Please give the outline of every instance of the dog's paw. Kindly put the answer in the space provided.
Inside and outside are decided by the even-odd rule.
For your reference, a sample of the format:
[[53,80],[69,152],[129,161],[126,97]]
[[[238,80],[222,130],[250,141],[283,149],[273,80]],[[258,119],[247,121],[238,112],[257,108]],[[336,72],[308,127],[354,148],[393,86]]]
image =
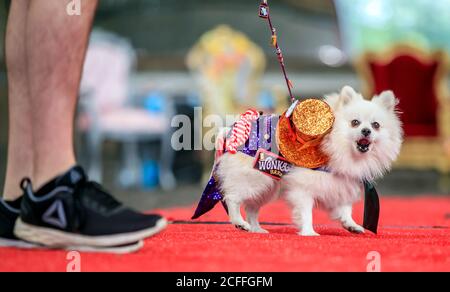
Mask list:
[[258,233],[265,234],[269,233],[268,231],[260,227],[256,228],[252,228],[251,227],[250,232],[254,233]]
[[241,230],[250,232],[251,231],[251,227],[249,223],[245,222],[242,222],[238,223],[233,223],[233,224],[236,228]]
[[352,225],[348,225],[344,224],[343,227],[347,230],[352,233],[359,234],[361,234],[365,232],[364,228],[359,225],[356,224]]
[[306,231],[302,231],[298,232],[298,235],[303,236],[320,236],[320,234],[319,234],[313,230],[304,230]]

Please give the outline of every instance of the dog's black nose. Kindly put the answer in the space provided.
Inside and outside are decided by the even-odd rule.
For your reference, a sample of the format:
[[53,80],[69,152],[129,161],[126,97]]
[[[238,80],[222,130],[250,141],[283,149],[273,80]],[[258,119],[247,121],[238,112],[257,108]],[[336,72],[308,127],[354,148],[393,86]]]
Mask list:
[[367,137],[371,134],[371,130],[367,128],[363,128],[361,131],[361,132],[363,135],[363,136]]

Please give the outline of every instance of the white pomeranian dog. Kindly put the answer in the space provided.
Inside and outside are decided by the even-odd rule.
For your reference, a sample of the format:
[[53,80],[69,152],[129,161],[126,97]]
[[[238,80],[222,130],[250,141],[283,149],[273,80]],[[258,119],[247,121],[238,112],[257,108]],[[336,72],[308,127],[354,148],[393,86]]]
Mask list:
[[[329,158],[327,172],[295,167],[279,181],[273,179],[253,168],[254,158],[239,152],[235,154],[226,153],[217,160],[217,174],[228,210],[230,222],[238,228],[251,232],[268,233],[259,226],[258,215],[260,208],[265,204],[279,197],[285,198],[292,208],[293,220],[299,230],[299,235],[308,236],[318,236],[313,227],[312,210],[315,205],[329,212],[332,219],[340,221],[345,230],[355,233],[363,233],[364,229],[352,219],[352,205],[358,201],[363,190],[362,180],[374,181],[390,169],[392,163],[397,157],[401,148],[403,132],[396,108],[398,102],[392,91],[386,91],[375,97],[370,101],[365,99],[351,87],[345,86],[340,93],[327,96],[323,100],[329,104],[335,116],[335,120],[331,132],[325,136],[320,146],[322,150]],[[239,209],[244,204],[247,220],[243,219]]]

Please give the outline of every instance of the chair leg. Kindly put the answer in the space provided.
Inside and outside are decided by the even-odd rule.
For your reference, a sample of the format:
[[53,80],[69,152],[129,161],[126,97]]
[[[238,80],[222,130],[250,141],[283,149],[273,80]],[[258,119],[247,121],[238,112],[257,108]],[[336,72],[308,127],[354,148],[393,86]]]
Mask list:
[[102,149],[103,139],[100,135],[88,133],[87,140],[87,145],[91,160],[89,164],[88,175],[90,179],[96,181],[100,183],[102,182],[103,171],[102,158]]
[[160,150],[161,154],[160,165],[160,171],[159,180],[162,190],[173,190],[176,186],[176,179],[173,173],[172,168],[174,160],[175,155],[175,151],[173,149],[171,145],[171,131],[168,131],[162,138]]
[[122,186],[128,188],[126,187],[138,186],[140,179],[141,163],[139,157],[138,141],[128,141],[123,143],[123,158],[124,168],[120,171],[119,176],[119,180]]
[[441,173],[439,180],[439,190],[444,193],[450,193],[450,175],[447,171],[446,173]]

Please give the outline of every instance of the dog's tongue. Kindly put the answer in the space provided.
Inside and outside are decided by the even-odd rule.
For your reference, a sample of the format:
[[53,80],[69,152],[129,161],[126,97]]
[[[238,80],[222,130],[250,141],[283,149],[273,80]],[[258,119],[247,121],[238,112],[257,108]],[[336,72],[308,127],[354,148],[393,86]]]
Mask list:
[[360,139],[358,142],[358,144],[363,145],[369,145],[370,143],[370,141],[368,139],[364,138]]

